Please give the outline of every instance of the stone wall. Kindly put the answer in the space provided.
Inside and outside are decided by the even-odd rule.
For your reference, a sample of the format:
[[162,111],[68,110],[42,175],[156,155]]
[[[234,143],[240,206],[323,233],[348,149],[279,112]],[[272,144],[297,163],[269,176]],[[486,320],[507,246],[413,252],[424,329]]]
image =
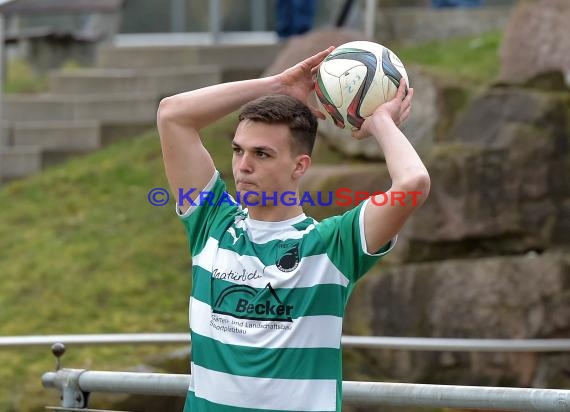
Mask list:
[[[540,255],[530,253],[525,256],[499,256],[480,259],[462,259],[416,264],[385,266],[368,274],[351,299],[345,325],[345,334],[389,336],[496,339],[567,338],[570,327],[570,254],[562,252],[551,252]],[[525,353],[374,350],[344,350],[348,361],[345,365],[345,379],[374,380],[464,385],[535,387],[542,388],[569,388],[570,355],[553,353]]]
[[[536,339],[567,338],[570,332],[570,96],[559,73],[541,76],[521,86],[493,85],[470,100],[443,141],[436,141],[422,157],[430,174],[432,184],[429,199],[410,219],[399,234],[397,247],[361,281],[349,303],[344,325],[345,335],[454,338]],[[543,353],[500,353],[346,349],[345,354],[345,379],[352,380],[495,386],[527,386],[543,388],[567,388],[570,384],[570,355]],[[303,182],[303,190],[327,192],[342,187],[369,193],[389,188],[390,178],[385,164],[371,163],[358,165],[314,166]],[[307,208],[307,213],[319,219],[344,212],[348,208]],[[371,412],[377,409],[361,407],[346,411]]]
[[524,0],[513,11],[511,18],[505,32],[501,53],[502,64],[500,77],[503,81],[513,83],[525,81],[532,77],[544,72],[556,70],[564,72],[566,79],[566,83],[570,85],[570,32],[567,27],[570,16],[570,2],[566,0]]

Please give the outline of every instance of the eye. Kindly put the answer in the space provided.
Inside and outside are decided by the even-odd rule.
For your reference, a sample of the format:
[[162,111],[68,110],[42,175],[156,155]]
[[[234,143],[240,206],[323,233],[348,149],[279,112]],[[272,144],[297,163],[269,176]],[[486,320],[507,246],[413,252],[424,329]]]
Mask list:
[[239,155],[243,153],[243,150],[241,148],[237,147],[233,147],[232,149],[234,154]]
[[266,158],[270,156],[266,153],[261,151],[257,151],[259,152],[256,152],[257,157],[262,158]]

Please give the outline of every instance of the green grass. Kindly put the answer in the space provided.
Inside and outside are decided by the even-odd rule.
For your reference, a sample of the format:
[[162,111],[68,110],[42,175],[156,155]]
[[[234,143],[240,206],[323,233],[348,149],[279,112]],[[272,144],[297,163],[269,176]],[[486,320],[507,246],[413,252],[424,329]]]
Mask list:
[[16,59],[9,61],[7,69],[7,76],[4,88],[6,93],[37,93],[45,91],[48,89],[48,81],[47,76],[36,73],[28,63],[19,59]]
[[[74,333],[151,332],[184,331],[187,294],[189,287],[189,259],[185,251],[185,240],[182,228],[173,215],[173,204],[160,208],[151,206],[145,197],[152,187],[167,187],[163,174],[158,139],[153,132],[138,139],[121,143],[92,155],[83,157],[39,175],[10,184],[0,191],[0,203],[3,209],[0,225],[0,255],[2,282],[0,294],[0,335],[15,335]],[[53,368],[53,360],[47,348],[41,350],[0,351],[0,399],[12,399],[6,410],[23,411],[36,401],[29,393],[42,393],[39,378],[42,372]],[[63,358],[68,367],[125,368],[138,363],[149,348],[71,349],[71,355]]]
[[453,39],[442,41],[435,41],[422,44],[403,46],[393,45],[391,47],[405,65],[419,65],[436,73],[451,79],[476,85],[483,85],[492,82],[498,74],[500,65],[498,52],[502,36],[502,32],[492,32],[477,36]]
[[61,65],[60,70],[61,70],[65,72],[74,72],[79,71],[87,67],[81,64],[81,63],[74,59],[68,59]]
[[[7,76],[4,88],[6,93],[11,94],[22,93],[26,94],[31,93],[40,93],[48,91],[49,87],[48,75],[37,73],[28,62],[20,59],[13,59],[8,62],[7,72]],[[64,62],[60,68],[61,71],[68,72],[77,72],[85,67],[75,60],[71,59]]]

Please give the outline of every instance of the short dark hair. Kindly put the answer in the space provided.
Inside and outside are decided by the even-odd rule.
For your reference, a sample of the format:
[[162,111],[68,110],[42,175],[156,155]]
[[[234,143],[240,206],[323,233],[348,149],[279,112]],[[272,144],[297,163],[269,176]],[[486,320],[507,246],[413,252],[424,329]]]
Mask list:
[[293,97],[286,95],[272,95],[264,96],[247,103],[241,109],[239,116],[239,121],[246,120],[257,121],[272,124],[285,124],[289,129],[293,138],[291,147],[293,153],[311,155],[314,145],[318,123],[316,117],[304,103]]

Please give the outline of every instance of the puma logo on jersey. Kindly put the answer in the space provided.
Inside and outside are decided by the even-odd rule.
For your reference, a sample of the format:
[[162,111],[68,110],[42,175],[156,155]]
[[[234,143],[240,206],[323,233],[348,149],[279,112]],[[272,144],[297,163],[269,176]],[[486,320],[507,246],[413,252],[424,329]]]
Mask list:
[[237,235],[235,229],[232,227],[231,227],[226,231],[232,236],[233,240],[233,244],[235,245],[239,239],[243,234],[241,231],[239,235]]

